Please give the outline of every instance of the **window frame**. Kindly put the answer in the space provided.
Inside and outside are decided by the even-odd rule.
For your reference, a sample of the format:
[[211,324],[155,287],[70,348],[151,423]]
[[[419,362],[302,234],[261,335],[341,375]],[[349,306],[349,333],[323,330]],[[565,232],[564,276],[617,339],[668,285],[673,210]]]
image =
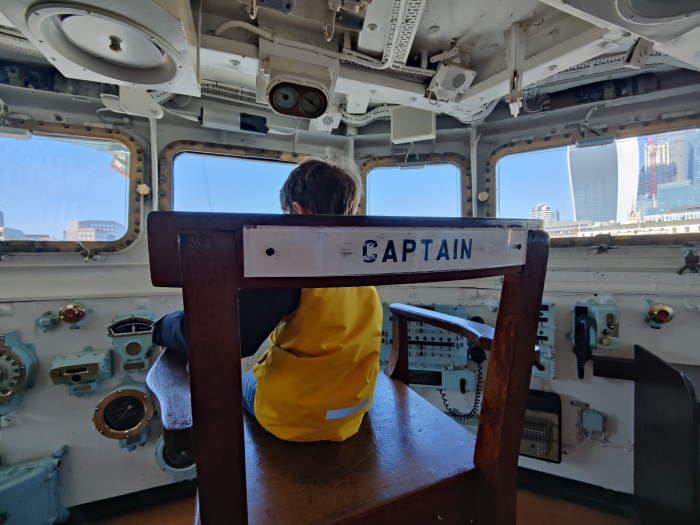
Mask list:
[[64,137],[92,139],[102,139],[120,143],[128,149],[130,154],[128,182],[128,203],[126,233],[120,238],[114,241],[79,241],[42,241],[22,240],[0,241],[0,253],[82,253],[86,251],[104,253],[119,251],[131,245],[138,237],[140,233],[140,219],[143,203],[143,199],[137,191],[137,185],[144,183],[144,152],[134,137],[121,130],[38,121],[28,121],[20,123],[17,127],[25,128],[40,136],[49,137]]
[[[455,153],[440,153],[436,154],[425,154],[411,155],[411,162],[430,164],[453,164],[458,168],[460,175],[460,217],[472,217],[471,202],[471,188],[470,169],[468,160],[465,156]],[[398,167],[405,163],[405,154],[394,155],[370,158],[363,163],[360,167],[360,172],[363,188],[363,198],[357,214],[366,215],[368,194],[367,193],[367,181],[369,173],[375,168],[388,167]]]
[[[487,217],[496,217],[497,187],[496,165],[505,155],[543,150],[572,145],[579,139],[585,138],[578,130],[562,134],[528,139],[515,142],[507,142],[493,148],[486,162],[483,178],[480,182],[489,194],[489,198],[484,208]],[[607,246],[642,246],[677,245],[700,242],[700,232],[690,233],[631,235],[616,235],[603,234],[590,237],[562,237],[550,238],[550,246],[564,248]],[[700,118],[678,117],[656,121],[647,121],[639,123],[611,126],[600,131],[619,139],[644,136],[667,132],[682,131],[700,128]]]
[[302,163],[309,155],[301,153],[295,153],[243,147],[205,142],[179,140],[168,144],[162,150],[159,163],[160,169],[159,181],[160,183],[159,210],[173,211],[174,187],[174,165],[176,157],[182,154],[189,153],[228,157],[252,161],[269,161],[285,163]]

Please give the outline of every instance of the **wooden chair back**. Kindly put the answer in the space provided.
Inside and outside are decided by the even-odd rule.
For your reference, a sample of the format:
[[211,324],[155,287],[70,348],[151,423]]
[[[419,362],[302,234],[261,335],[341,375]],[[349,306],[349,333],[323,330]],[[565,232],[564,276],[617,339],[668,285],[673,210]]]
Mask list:
[[[514,523],[517,456],[522,431],[548,253],[548,236],[538,228],[539,221],[496,219],[462,219],[259,215],[158,212],[149,214],[148,224],[151,277],[154,286],[182,288],[186,313],[192,405],[202,523],[231,523],[232,509],[238,509],[238,523],[247,523],[245,463],[242,404],[238,292],[245,288],[361,286],[453,281],[503,275],[503,286],[479,424],[474,462],[481,475],[478,500],[484,509],[485,523]],[[393,364],[407,371],[407,354]]]

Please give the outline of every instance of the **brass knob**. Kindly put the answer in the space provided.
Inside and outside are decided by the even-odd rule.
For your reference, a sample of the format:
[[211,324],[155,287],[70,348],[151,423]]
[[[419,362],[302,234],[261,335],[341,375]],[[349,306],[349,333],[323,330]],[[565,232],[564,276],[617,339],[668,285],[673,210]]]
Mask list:
[[82,305],[75,303],[69,303],[60,309],[58,313],[60,319],[67,323],[76,323],[80,321],[84,318],[86,314],[86,310]]

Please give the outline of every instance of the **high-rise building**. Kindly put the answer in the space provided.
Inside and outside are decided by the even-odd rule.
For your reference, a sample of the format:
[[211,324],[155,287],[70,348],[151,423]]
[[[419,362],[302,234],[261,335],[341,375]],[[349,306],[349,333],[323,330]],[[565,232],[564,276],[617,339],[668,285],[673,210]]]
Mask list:
[[25,240],[26,237],[22,230],[0,226],[0,241]]
[[114,221],[87,220],[83,221],[70,221],[68,229],[64,231],[64,240],[77,241],[113,241],[121,237],[125,232],[124,226]]
[[619,140],[612,143],[586,147],[569,147],[568,152],[569,175],[572,198],[574,221],[588,220],[597,222],[614,221],[621,223],[627,223],[635,212],[639,179],[639,146],[637,140]]
[[4,225],[4,214],[1,210],[0,212],[0,227],[3,227]]
[[695,184],[700,184],[700,130],[695,130],[687,132],[687,137],[689,149],[689,178],[694,181]]
[[539,219],[545,222],[551,222],[555,220],[555,214],[551,206],[545,203],[540,203],[533,207],[531,213],[531,218]]

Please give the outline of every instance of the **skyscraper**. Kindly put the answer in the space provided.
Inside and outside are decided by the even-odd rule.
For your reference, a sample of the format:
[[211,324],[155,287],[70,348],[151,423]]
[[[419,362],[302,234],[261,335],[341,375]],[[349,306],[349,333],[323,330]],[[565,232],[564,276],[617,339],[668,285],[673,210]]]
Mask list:
[[72,241],[113,241],[121,237],[124,233],[124,226],[114,221],[87,220],[85,221],[70,221],[68,229],[64,231],[64,239]]
[[531,218],[539,219],[545,222],[551,222],[555,220],[555,215],[553,211],[551,206],[545,203],[540,203],[533,207],[531,213]]
[[636,139],[622,139],[612,143],[585,147],[568,147],[568,164],[574,216],[574,221],[589,220],[598,222],[613,221],[620,223],[628,222],[635,210],[639,175],[639,147]]

